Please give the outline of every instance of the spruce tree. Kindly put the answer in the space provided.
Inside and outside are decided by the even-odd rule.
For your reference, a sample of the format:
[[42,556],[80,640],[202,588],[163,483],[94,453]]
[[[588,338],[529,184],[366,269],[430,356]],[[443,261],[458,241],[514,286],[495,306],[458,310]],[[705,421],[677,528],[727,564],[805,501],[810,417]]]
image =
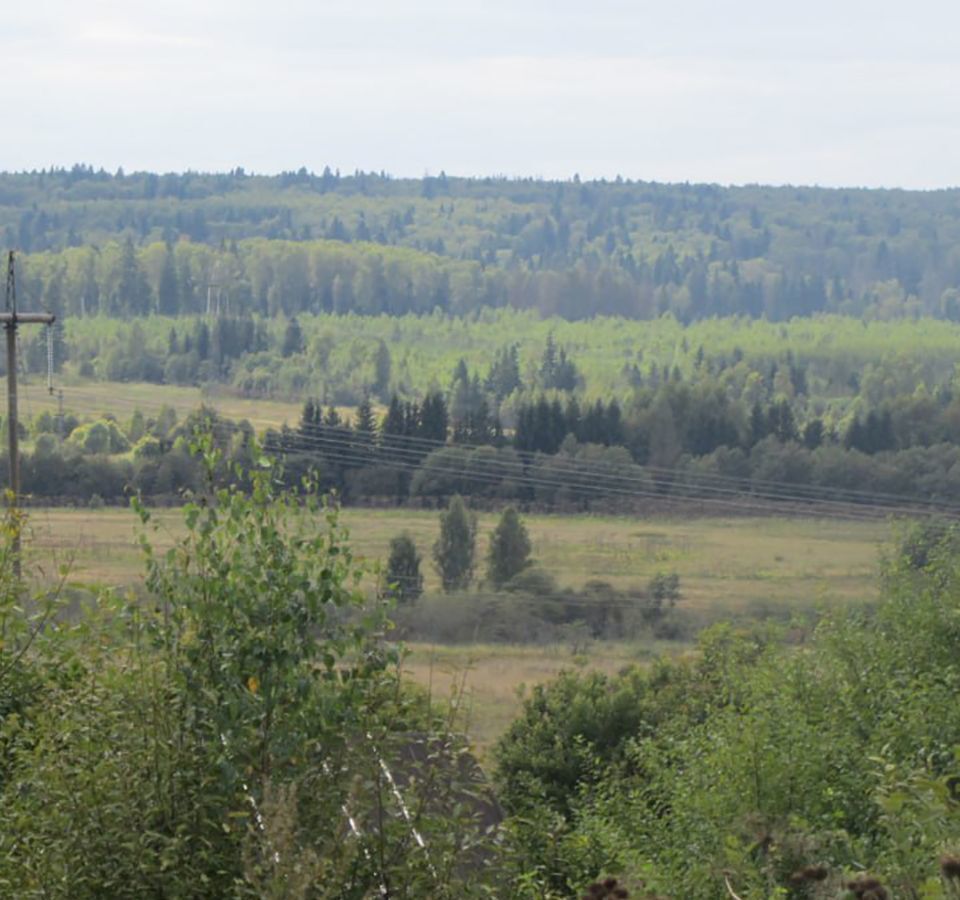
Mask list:
[[444,591],[448,592],[465,589],[470,583],[473,576],[476,539],[476,517],[467,510],[463,500],[458,494],[451,499],[448,509],[440,516],[440,534],[433,548],[434,563],[441,580]]
[[508,507],[503,512],[496,528],[491,536],[487,560],[487,579],[497,587],[501,587],[528,566],[532,547],[526,527],[513,507]]
[[438,392],[427,393],[421,408],[420,435],[423,439],[442,444],[446,442],[449,419],[446,403],[442,394]]
[[400,602],[414,602],[423,592],[423,579],[420,569],[421,559],[413,539],[408,533],[404,532],[391,540],[386,576],[386,583],[391,594]]
[[282,348],[282,356],[286,358],[302,352],[305,348],[303,335],[297,318],[294,317],[289,320],[285,331]]
[[385,342],[380,339],[374,359],[374,381],[373,390],[381,399],[385,399],[390,387],[392,364],[390,352]]
[[362,441],[369,444],[373,443],[377,429],[375,419],[369,397],[365,395],[363,399],[357,408],[354,424],[354,429],[357,434],[358,441]]
[[162,315],[174,316],[179,312],[179,287],[175,260],[172,248],[168,246],[165,255],[160,274],[157,291],[158,297],[158,312]]

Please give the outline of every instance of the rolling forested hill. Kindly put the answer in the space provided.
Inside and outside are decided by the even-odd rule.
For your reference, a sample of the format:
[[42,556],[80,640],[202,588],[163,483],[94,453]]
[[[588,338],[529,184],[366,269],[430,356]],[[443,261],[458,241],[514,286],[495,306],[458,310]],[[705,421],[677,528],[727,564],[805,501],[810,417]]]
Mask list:
[[510,306],[575,320],[601,314],[647,319],[670,311],[683,322],[712,316],[741,315],[781,320],[825,311],[874,318],[928,315],[960,320],[960,191],[845,190],[764,186],[668,185],[618,180],[596,182],[453,178],[394,179],[385,175],[296,172],[267,177],[236,171],[225,174],[114,174],[79,165],[69,170],[0,174],[0,230],[4,243],[23,252],[23,286],[36,301],[70,316],[101,311],[120,316],[217,311],[289,315],[301,312],[420,313],[439,309],[459,316],[490,306]]

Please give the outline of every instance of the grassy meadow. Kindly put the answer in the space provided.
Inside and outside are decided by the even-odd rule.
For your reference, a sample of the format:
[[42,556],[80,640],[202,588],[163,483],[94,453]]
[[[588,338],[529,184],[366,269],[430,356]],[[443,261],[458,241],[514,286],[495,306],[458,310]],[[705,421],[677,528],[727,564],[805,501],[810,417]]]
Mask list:
[[[876,574],[880,548],[894,536],[893,523],[776,518],[705,518],[689,519],[527,515],[536,560],[563,585],[580,586],[594,578],[622,587],[642,585],[657,571],[677,572],[681,578],[682,608],[706,622],[728,615],[779,615],[838,604],[868,602],[876,597]],[[519,707],[519,689],[551,678],[561,670],[581,666],[611,672],[660,652],[684,652],[684,644],[648,641],[641,643],[604,643],[601,651],[575,656],[570,646],[452,645],[411,644],[405,671],[439,700],[459,699],[458,722],[467,727],[481,753],[500,735]],[[122,509],[79,510],[42,508],[30,511],[30,551],[37,564],[70,563],[72,581],[79,584],[134,585],[143,570],[136,541],[137,523],[132,512]],[[438,590],[438,579],[429,562],[429,550],[438,533],[438,515],[431,511],[348,509],[342,513],[356,551],[371,562],[384,560],[390,538],[404,530],[412,534],[423,556],[426,590]],[[158,511],[156,544],[173,541],[181,526],[178,510]],[[480,514],[478,552],[482,558],[496,515]]]
[[[56,391],[62,390],[64,409],[82,419],[95,418],[104,413],[112,414],[122,422],[129,420],[135,410],[139,410],[148,416],[157,412],[164,406],[170,406],[176,411],[178,419],[183,419],[204,404],[212,406],[223,416],[236,420],[246,419],[259,431],[287,423],[294,427],[299,419],[303,403],[239,397],[225,390],[217,390],[216,386],[196,387],[142,383],[87,381],[73,381],[63,384],[58,381]],[[35,376],[19,384],[21,416],[29,417],[45,412],[58,412],[59,397],[49,393],[45,382]],[[0,390],[5,391],[6,378],[0,378]]]
[[[771,605],[787,607],[866,600],[873,596],[879,548],[893,536],[893,524],[879,521],[861,522],[813,518],[639,518],[596,515],[526,515],[537,562],[553,575],[561,585],[578,587],[595,578],[622,588],[644,584],[657,572],[675,572],[680,576],[684,607],[695,610],[740,613]],[[32,551],[38,559],[72,560],[72,575],[77,582],[122,585],[136,581],[142,569],[135,537],[137,523],[131,511],[115,508],[97,509],[38,508],[31,511]],[[384,559],[391,538],[405,530],[413,536],[423,557],[426,591],[439,589],[438,579],[429,562],[429,551],[438,533],[438,513],[423,510],[350,508],[342,513],[355,551],[372,562]],[[157,542],[172,541],[179,530],[180,512],[165,509],[156,515],[161,527]],[[480,513],[478,557],[485,556],[487,538],[496,523],[496,513]]]

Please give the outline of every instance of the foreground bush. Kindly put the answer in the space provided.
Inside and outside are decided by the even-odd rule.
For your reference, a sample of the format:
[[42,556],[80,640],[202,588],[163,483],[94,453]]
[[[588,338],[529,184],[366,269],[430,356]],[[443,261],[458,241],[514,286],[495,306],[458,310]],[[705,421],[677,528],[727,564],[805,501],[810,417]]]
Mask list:
[[[474,833],[445,798],[458,787],[455,766],[426,789],[427,779],[409,775],[405,804],[384,774],[403,761],[411,729],[428,736],[435,721],[421,703],[399,688],[395,653],[381,640],[383,614],[356,589],[364,570],[354,561],[334,509],[325,508],[309,486],[302,493],[275,492],[273,471],[266,464],[241,479],[251,490],[229,486],[197,495],[182,510],[188,534],[164,554],[152,547],[153,520],[140,505],[147,576],[145,602],[106,596],[75,624],[60,623],[61,640],[36,655],[20,654],[15,665],[35,670],[33,691],[3,705],[0,744],[4,751],[0,845],[0,895],[15,897],[366,897],[388,889],[392,895],[469,896],[471,876],[455,864]],[[208,442],[201,446],[210,485],[221,463]],[[20,590],[9,582],[8,597]]]
[[[960,667],[960,569],[956,529],[929,528],[909,536],[902,552],[884,566],[883,601],[873,615],[840,614],[822,621],[809,648],[788,649],[771,630],[743,632],[721,625],[703,636],[697,658],[611,679],[569,676],[533,695],[497,750],[500,783],[513,812],[516,843],[542,890],[569,897],[587,874],[610,873],[644,881],[670,896],[706,900],[730,897],[844,897],[946,898],[956,896],[960,821],[955,788],[960,774]],[[626,696],[626,709],[610,718]]]

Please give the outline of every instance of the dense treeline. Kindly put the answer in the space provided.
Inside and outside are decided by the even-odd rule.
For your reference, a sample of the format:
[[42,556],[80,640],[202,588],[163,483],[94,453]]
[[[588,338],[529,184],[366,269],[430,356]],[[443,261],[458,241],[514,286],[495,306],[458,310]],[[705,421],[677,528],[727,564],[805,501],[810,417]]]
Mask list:
[[[867,323],[846,317],[827,316],[781,323],[739,319],[705,320],[685,326],[669,315],[644,324],[611,317],[575,324],[502,309],[480,317],[309,315],[277,320],[243,316],[155,317],[127,322],[106,318],[68,319],[63,330],[55,329],[54,362],[68,388],[74,378],[184,385],[219,384],[245,396],[304,401],[309,396],[342,406],[356,406],[368,393],[385,402],[395,392],[412,401],[437,388],[448,389],[465,364],[472,392],[483,391],[509,428],[513,426],[513,406],[532,391],[575,391],[590,400],[616,398],[624,405],[637,387],[656,387],[665,382],[711,380],[748,406],[776,395],[790,398],[800,418],[825,415],[837,422],[913,393],[936,395],[956,382],[959,326],[930,320]],[[45,373],[47,361],[46,336],[37,329],[22,332],[21,343],[29,372]]]
[[[264,433],[264,448],[283,462],[288,483],[295,486],[308,473],[318,471],[323,485],[350,503],[403,502],[440,503],[456,493],[493,503],[513,500],[543,508],[621,508],[640,510],[676,501],[710,500],[729,505],[760,499],[776,505],[840,501],[886,507],[915,503],[960,503],[960,401],[951,396],[903,398],[900,403],[850,420],[844,432],[835,431],[817,417],[800,423],[787,400],[757,402],[749,409],[710,383],[670,382],[638,391],[624,410],[616,400],[581,404],[576,397],[542,396],[518,404],[516,429],[507,433],[481,393],[475,405],[462,393],[431,392],[420,402],[393,397],[382,417],[364,400],[352,418],[315,400],[305,402],[299,423]],[[168,408],[148,417],[138,411],[125,423],[108,414],[90,421],[41,413],[22,432],[30,449],[22,465],[23,489],[38,498],[87,503],[92,496],[111,503],[121,501],[133,491],[170,500],[200,484],[200,472],[186,445],[200,424],[211,421],[219,444],[230,463],[247,463],[256,435],[248,423],[234,423],[204,409],[179,422]]]
[[574,319],[606,313],[646,319],[670,310],[683,321],[718,315],[765,316],[775,321],[827,311],[884,317],[923,314],[960,318],[960,226],[955,193],[651,184],[619,180],[604,182],[439,178],[400,180],[370,173],[289,173],[274,177],[250,176],[240,170],[223,174],[109,174],[78,165],[72,169],[0,175],[0,224],[6,244],[27,253],[34,292],[51,308],[105,310],[113,314],[194,312],[220,302],[235,312],[291,313],[330,310],[393,314],[441,309],[460,314],[505,304]]

